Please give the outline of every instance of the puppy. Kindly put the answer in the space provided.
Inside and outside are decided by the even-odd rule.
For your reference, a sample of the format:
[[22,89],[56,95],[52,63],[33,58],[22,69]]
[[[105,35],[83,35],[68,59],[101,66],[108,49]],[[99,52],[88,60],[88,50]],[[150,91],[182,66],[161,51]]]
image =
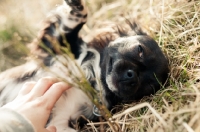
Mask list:
[[[168,61],[156,42],[139,28],[139,26],[134,22],[127,20],[127,24],[130,30],[126,30],[122,27],[113,28],[113,31],[102,33],[95,37],[89,42],[84,42],[82,38],[78,35],[80,30],[86,21],[87,15],[87,10],[83,0],[65,0],[63,4],[49,14],[45,20],[37,38],[29,46],[31,52],[39,59],[29,61],[25,64],[6,71],[0,74],[0,105],[3,105],[13,100],[24,83],[32,80],[36,81],[41,78],[47,76],[51,76],[63,78],[69,82],[74,84],[72,88],[66,91],[57,102],[47,125],[55,125],[58,132],[75,132],[76,130],[68,126],[69,122],[74,122],[82,115],[91,120],[95,120],[100,115],[94,111],[95,106],[84,92],[79,87],[79,85],[74,83],[80,81],[83,76],[79,68],[75,65],[79,65],[85,76],[91,85],[101,96],[99,102],[105,105],[110,110],[117,104],[138,99],[148,95],[153,94],[160,89],[162,84],[166,81],[169,72],[168,65]],[[73,54],[76,61],[61,51],[62,47],[64,49],[70,49]],[[65,40],[69,44],[67,46]]]

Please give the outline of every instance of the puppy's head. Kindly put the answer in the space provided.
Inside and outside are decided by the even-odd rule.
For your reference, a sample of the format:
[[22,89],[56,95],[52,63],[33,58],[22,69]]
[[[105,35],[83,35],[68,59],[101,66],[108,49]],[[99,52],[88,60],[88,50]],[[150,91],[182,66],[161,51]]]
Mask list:
[[131,36],[121,37],[117,39],[112,42],[105,48],[104,53],[104,58],[101,65],[103,66],[103,78],[109,90],[113,92],[121,98],[126,98],[137,99],[142,97],[148,95],[155,93],[159,88],[160,90],[160,85],[164,83],[167,77],[169,71],[168,66],[168,61],[165,57],[158,45],[154,40],[146,35],[137,35],[135,36]]

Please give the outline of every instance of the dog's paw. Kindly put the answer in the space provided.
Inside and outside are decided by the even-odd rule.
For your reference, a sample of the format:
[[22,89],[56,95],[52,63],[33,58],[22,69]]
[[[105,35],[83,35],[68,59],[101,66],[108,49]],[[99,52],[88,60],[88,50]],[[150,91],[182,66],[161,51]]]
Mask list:
[[75,10],[80,11],[82,11],[84,8],[84,4],[83,6],[82,0],[65,0],[65,2]]

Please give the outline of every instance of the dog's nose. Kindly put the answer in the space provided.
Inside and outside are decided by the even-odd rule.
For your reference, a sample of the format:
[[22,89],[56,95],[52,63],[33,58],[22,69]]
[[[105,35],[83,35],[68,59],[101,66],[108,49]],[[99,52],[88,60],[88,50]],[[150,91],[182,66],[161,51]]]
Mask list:
[[123,80],[132,80],[135,76],[135,72],[134,71],[129,69],[130,70],[125,71],[123,76]]
[[121,81],[119,82],[123,85],[123,89],[132,89],[132,88],[137,86],[138,82],[138,80],[137,73],[133,70],[129,69],[125,71],[124,71],[123,75],[121,77]]

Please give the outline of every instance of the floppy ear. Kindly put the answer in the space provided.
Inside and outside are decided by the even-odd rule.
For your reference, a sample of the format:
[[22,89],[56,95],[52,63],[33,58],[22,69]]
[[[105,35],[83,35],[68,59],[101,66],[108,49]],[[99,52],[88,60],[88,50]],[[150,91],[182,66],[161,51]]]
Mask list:
[[135,33],[137,35],[147,35],[140,27],[136,22],[136,21],[133,20],[131,21],[127,19],[126,18],[126,22]]

